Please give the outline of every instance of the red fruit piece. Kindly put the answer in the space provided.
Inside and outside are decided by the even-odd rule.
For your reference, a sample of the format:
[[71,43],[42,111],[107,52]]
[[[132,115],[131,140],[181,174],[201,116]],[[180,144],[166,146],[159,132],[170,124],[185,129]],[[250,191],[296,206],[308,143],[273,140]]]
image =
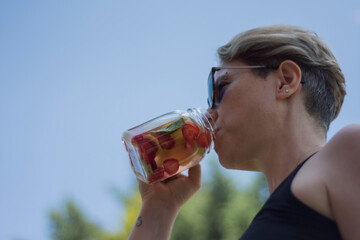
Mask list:
[[156,170],[157,169],[157,165],[154,159],[155,159],[155,157],[151,159],[149,159],[152,170]]
[[189,142],[186,142],[185,145],[185,147],[189,153],[193,153],[194,151],[193,147],[192,146]]
[[185,140],[189,142],[193,141],[197,139],[200,132],[200,131],[199,127],[195,124],[191,122],[188,121],[187,123],[186,121],[182,128],[182,132]]
[[208,148],[210,146],[211,142],[211,137],[209,132],[207,130],[205,134],[205,132],[201,133],[196,141],[196,142],[199,147]]
[[175,142],[173,138],[171,136],[167,135],[156,134],[156,136],[162,149],[167,150],[171,149],[175,146]]
[[137,135],[133,137],[132,136],[131,143],[134,145],[140,145],[143,141],[144,139],[142,135]]
[[161,180],[164,176],[164,170],[163,168],[159,168],[154,171],[153,172],[149,177],[148,179],[149,183],[151,183]]
[[[144,141],[140,146],[140,151],[144,154],[142,155],[146,155],[150,158],[152,158],[152,155],[155,158],[156,153],[158,149],[157,148],[156,143],[150,140],[146,141]],[[149,163],[148,161],[147,163]]]
[[155,142],[151,140],[147,139],[146,139],[141,143],[140,148],[140,154],[142,158],[146,163],[150,164],[153,170],[155,170],[157,167],[155,160],[156,154],[158,150],[158,148]]
[[168,159],[163,162],[163,166],[166,172],[170,175],[174,174],[178,171],[179,167],[179,164],[177,160],[172,158],[173,159]]

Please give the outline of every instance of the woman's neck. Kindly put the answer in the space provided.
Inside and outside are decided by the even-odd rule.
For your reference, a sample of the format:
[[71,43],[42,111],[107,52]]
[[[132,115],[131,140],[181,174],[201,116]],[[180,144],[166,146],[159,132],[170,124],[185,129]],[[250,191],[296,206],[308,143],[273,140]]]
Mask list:
[[[259,159],[259,165],[260,169],[265,175],[270,193],[272,193],[289,174],[303,161],[312,154],[321,150],[321,149],[326,143],[325,136],[321,134],[309,124],[302,127],[297,127],[297,130],[288,131],[284,130],[282,133],[278,133],[270,146],[266,150]],[[291,134],[287,133],[291,131]]]

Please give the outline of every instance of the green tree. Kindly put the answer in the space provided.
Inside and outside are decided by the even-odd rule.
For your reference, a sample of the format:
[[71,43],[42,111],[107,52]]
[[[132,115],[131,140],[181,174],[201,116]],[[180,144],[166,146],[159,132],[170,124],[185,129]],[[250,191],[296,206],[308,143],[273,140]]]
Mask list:
[[[264,177],[260,174],[246,190],[241,190],[237,189],[232,180],[226,176],[226,171],[221,169],[215,160],[211,167],[211,172],[210,181],[203,183],[203,187],[183,206],[175,222],[172,233],[171,239],[175,240],[194,239],[198,240],[219,239],[226,240],[239,238],[246,229],[268,196],[266,184]],[[136,186],[130,195],[126,195],[119,193],[117,197],[126,210],[122,216],[119,230],[114,233],[108,232],[102,229],[96,224],[89,220],[72,201],[67,201],[65,207],[59,210],[52,211],[50,215],[52,240],[81,240],[85,239],[90,240],[94,239],[105,240],[126,240],[128,237],[139,214],[141,206],[141,198]]]
[[253,184],[250,188],[245,191],[234,191],[228,203],[226,208],[223,209],[222,216],[223,217],[222,222],[221,229],[223,232],[221,239],[226,240],[230,239],[239,238],[245,231],[255,216],[262,206],[265,200],[266,195],[268,195],[266,185],[264,189],[265,178],[261,175],[258,175],[255,180]]
[[190,239],[205,240],[207,236],[203,234],[208,230],[208,226],[206,224],[207,219],[205,214],[204,214],[207,210],[209,194],[206,191],[200,190],[183,206],[178,215],[175,222],[172,233],[171,238],[173,240],[186,239]]
[[123,204],[126,211],[124,215],[122,216],[121,221],[122,226],[117,233],[112,233],[114,234],[108,233],[100,239],[103,240],[126,240],[130,234],[133,227],[138,217],[139,211],[140,213],[141,203],[141,198],[137,188],[135,188],[132,194],[128,196],[129,195],[125,195],[120,192],[117,193],[119,201]]
[[183,207],[176,220],[172,234],[171,240],[194,239],[221,239],[223,240],[239,238],[247,228],[258,211],[264,202],[266,196],[262,193],[267,190],[265,179],[260,175],[256,178],[253,184],[245,191],[240,191],[235,187],[234,183],[219,166],[216,161],[212,161],[211,168],[211,174],[210,181],[204,183],[200,191],[187,203]]
[[54,210],[50,212],[50,226],[51,238],[55,240],[96,240],[101,238],[104,234],[100,227],[93,223],[89,220],[87,218],[71,200],[67,200],[63,208],[59,211],[54,211]]
[[208,230],[203,234],[206,234],[206,239],[223,239],[225,233],[223,224],[224,220],[224,215],[227,208],[228,208],[231,201],[236,195],[237,191],[230,180],[226,177],[216,165],[212,161],[212,177],[210,182],[206,186],[209,196],[205,214],[207,221],[205,224],[208,224]]

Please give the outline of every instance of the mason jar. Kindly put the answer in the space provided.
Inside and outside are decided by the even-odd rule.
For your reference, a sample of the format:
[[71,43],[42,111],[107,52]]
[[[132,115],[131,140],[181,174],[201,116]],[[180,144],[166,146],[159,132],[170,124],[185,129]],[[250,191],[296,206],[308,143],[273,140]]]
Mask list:
[[129,155],[131,166],[137,178],[144,182],[149,184],[162,181],[198,164],[210,150],[213,144],[215,124],[209,113],[205,109],[193,108],[186,110],[179,110],[167,113],[128,130],[123,133],[122,140]]

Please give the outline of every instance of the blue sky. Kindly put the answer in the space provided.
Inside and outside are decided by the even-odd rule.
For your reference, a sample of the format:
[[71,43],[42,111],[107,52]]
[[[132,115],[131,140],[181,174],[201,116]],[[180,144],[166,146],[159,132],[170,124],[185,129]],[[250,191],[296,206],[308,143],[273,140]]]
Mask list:
[[[333,123],[329,132],[329,138],[342,127],[360,120],[360,80],[360,3],[356,1],[306,1],[298,2],[257,0],[253,1],[85,1],[11,1],[1,0],[0,5],[0,207],[0,239],[36,239],[41,240],[49,238],[47,215],[50,209],[59,208],[65,199],[73,198],[89,216],[107,229],[116,230],[119,224],[119,215],[123,210],[110,193],[113,186],[125,192],[132,191],[134,180],[126,153],[121,142],[122,131],[168,111],[193,107],[206,107],[206,80],[210,67],[217,64],[216,49],[227,42],[236,34],[250,28],[274,24],[290,24],[313,30],[326,42],[338,60],[346,78],[348,91],[341,114]],[[224,170],[241,185],[254,175],[248,173]],[[202,164],[206,168],[206,159]]]

